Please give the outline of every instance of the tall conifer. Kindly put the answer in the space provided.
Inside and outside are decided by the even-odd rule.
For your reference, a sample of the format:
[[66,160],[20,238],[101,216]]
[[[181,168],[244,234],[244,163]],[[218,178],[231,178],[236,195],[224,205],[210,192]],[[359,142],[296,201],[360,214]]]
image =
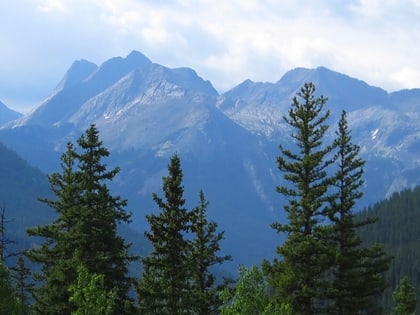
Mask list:
[[331,200],[331,211],[329,217],[333,225],[332,242],[336,247],[335,261],[332,270],[333,279],[332,292],[332,304],[330,310],[330,314],[348,315],[357,314],[373,310],[377,308],[375,297],[382,293],[385,288],[385,282],[383,274],[389,268],[389,259],[380,245],[364,248],[361,240],[357,233],[359,227],[374,223],[373,219],[355,222],[354,208],[356,201],[362,197],[360,189],[363,184],[362,178],[364,161],[359,156],[359,146],[352,144],[350,131],[348,127],[345,110],[343,111],[339,122],[334,145],[337,152],[335,156],[337,167],[333,189],[335,193]]
[[112,180],[118,172],[118,167],[108,171],[106,165],[101,161],[110,154],[99,139],[99,132],[93,124],[77,141],[80,151],[79,153],[72,143],[68,143],[67,150],[62,156],[61,161],[62,173],[54,173],[49,176],[51,188],[55,195],[56,199],[40,199],[56,211],[57,217],[55,221],[50,224],[35,227],[28,230],[29,235],[43,238],[44,242],[41,246],[29,250],[27,255],[33,261],[41,264],[41,271],[38,275],[41,284],[35,292],[35,310],[40,314],[63,315],[70,314],[75,309],[69,302],[69,288],[77,279],[77,265],[85,265],[90,273],[104,275],[104,287],[108,290],[115,289],[117,293],[114,314],[123,314],[127,311],[123,307],[128,298],[128,291],[132,281],[127,275],[129,262],[135,258],[128,254],[128,245],[117,233],[117,224],[129,222],[130,214],[125,211],[126,201],[117,196],[112,196],[105,182]]
[[189,296],[191,275],[190,260],[190,243],[185,237],[190,229],[191,213],[185,208],[184,189],[182,185],[183,175],[179,155],[173,155],[170,160],[168,167],[169,176],[163,177],[163,187],[164,199],[154,193],[153,198],[160,210],[159,214],[151,214],[146,216],[150,226],[150,231],[145,232],[145,236],[151,243],[153,247],[151,254],[142,258],[143,272],[137,290],[141,314],[150,314],[173,315],[190,314]]
[[20,302],[22,309],[22,314],[29,314],[29,301],[30,293],[34,286],[31,278],[32,274],[29,268],[25,266],[23,255],[19,255],[15,267],[11,267],[10,270],[12,271],[11,275],[14,285],[16,291],[16,295]]
[[203,191],[199,192],[199,205],[192,211],[192,231],[194,236],[191,242],[191,260],[192,280],[191,304],[195,314],[202,315],[218,314],[221,303],[219,296],[222,289],[224,288],[225,284],[216,285],[216,278],[213,274],[211,268],[224,262],[231,259],[230,255],[218,256],[220,249],[220,243],[224,238],[224,232],[217,232],[217,223],[208,219],[206,212],[209,203],[205,198]]
[[277,191],[287,198],[288,203],[284,208],[288,216],[288,224],[275,223],[271,226],[280,233],[286,233],[287,237],[284,243],[276,249],[281,258],[270,265],[265,264],[265,271],[269,273],[272,285],[281,303],[289,304],[293,310],[294,314],[303,314],[308,315],[317,313],[326,288],[325,273],[330,263],[331,249],[327,243],[330,227],[326,226],[327,204],[329,189],[333,179],[327,174],[327,167],[333,162],[331,154],[332,145],[323,143],[323,138],[328,128],[326,121],[329,116],[329,111],[322,112],[327,99],[321,96],[315,98],[315,86],[311,83],[306,83],[293,99],[292,106],[285,120],[293,130],[291,136],[297,146],[293,150],[280,145],[281,154],[277,159],[278,168],[284,174],[285,184],[277,187]]

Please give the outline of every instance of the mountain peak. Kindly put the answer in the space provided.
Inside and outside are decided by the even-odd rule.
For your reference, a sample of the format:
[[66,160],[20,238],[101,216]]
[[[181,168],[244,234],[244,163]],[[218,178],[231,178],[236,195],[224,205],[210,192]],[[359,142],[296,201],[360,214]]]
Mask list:
[[388,93],[381,88],[372,86],[363,81],[335,71],[322,66],[313,69],[303,68],[296,68],[287,72],[276,84],[278,86],[286,86],[294,93],[306,82],[310,82],[314,83],[317,89],[317,94],[321,94],[328,95],[330,103],[350,110],[349,106],[353,109],[364,107],[368,105],[388,105]]
[[6,123],[17,119],[23,115],[9,108],[3,103],[0,100],[0,127]]
[[132,51],[131,51],[129,55],[127,55],[126,59],[127,61],[139,64],[140,63],[151,63],[151,60],[146,57],[145,55],[138,51],[134,50]]
[[150,65],[152,62],[145,56],[141,53],[137,51],[132,51],[126,58],[121,57],[114,57],[106,61],[102,64],[98,70],[98,72],[103,71],[117,71],[120,67],[120,72],[125,72]]
[[91,75],[95,71],[97,70],[98,66],[92,62],[82,59],[80,60],[74,61],[69,69],[66,73],[63,78],[57,86],[56,90],[61,90],[75,85],[76,84],[81,82]]
[[310,69],[301,67],[298,67],[291,70],[290,70],[283,75],[280,80],[276,82],[277,85],[284,84],[288,85],[293,84],[301,84],[302,81],[307,81],[308,77],[314,72],[314,69]]

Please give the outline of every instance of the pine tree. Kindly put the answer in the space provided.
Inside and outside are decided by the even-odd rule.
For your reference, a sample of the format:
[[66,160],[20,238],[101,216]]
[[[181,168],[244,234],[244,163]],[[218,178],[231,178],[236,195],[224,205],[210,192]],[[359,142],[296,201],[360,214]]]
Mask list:
[[142,258],[143,272],[137,290],[141,314],[150,314],[173,315],[190,314],[188,303],[190,299],[189,295],[190,291],[191,270],[190,265],[190,243],[185,237],[190,229],[191,213],[185,208],[184,189],[182,185],[183,175],[179,156],[175,154],[170,160],[168,167],[169,176],[163,177],[163,191],[166,199],[160,198],[155,192],[152,197],[161,211],[157,214],[151,214],[146,216],[150,226],[150,231],[145,232],[145,236],[151,243],[153,247],[151,254]]
[[323,138],[328,128],[326,121],[329,116],[329,111],[322,112],[327,99],[322,96],[315,98],[315,85],[306,82],[294,98],[288,117],[283,117],[293,130],[291,136],[295,142],[297,147],[295,152],[280,145],[281,155],[277,159],[278,169],[284,173],[284,179],[290,184],[276,187],[278,192],[288,198],[288,203],[284,208],[288,216],[289,224],[273,223],[272,227],[279,232],[286,233],[287,237],[284,243],[277,248],[277,252],[280,256],[281,260],[275,260],[270,266],[267,262],[263,268],[270,276],[270,281],[279,299],[292,307],[294,314],[315,314],[319,308],[319,303],[324,297],[326,288],[325,273],[330,263],[331,258],[331,248],[327,242],[331,228],[326,225],[328,191],[333,179],[327,175],[327,167],[333,162],[332,152],[332,145],[323,144]]
[[393,293],[393,298],[395,305],[392,311],[391,315],[410,315],[415,314],[417,300],[416,296],[415,289],[409,282],[408,277],[403,277],[400,281],[398,287]]
[[28,229],[27,233],[31,236],[40,237],[46,239],[40,247],[31,249],[26,252],[27,257],[33,262],[41,264],[41,272],[34,274],[34,279],[40,282],[34,291],[34,296],[35,300],[34,311],[40,314],[46,313],[51,314],[70,314],[72,310],[68,304],[68,287],[75,278],[76,274],[73,265],[66,262],[73,257],[73,243],[65,241],[68,234],[72,235],[72,229],[78,221],[79,211],[79,188],[77,180],[77,175],[75,171],[75,149],[73,144],[69,142],[66,151],[61,157],[61,161],[62,173],[54,173],[49,176],[52,192],[57,196],[55,200],[40,198],[40,201],[49,205],[57,214],[57,218],[53,223]]
[[112,196],[106,184],[118,174],[119,167],[108,171],[106,165],[101,160],[110,154],[99,139],[98,131],[93,124],[77,141],[81,152],[77,152],[73,144],[69,143],[66,150],[61,159],[62,173],[53,173],[49,178],[51,188],[57,199],[39,199],[57,212],[57,218],[53,223],[28,229],[29,235],[44,238],[44,242],[41,246],[28,251],[27,256],[33,261],[41,264],[41,272],[37,275],[42,285],[35,291],[35,311],[44,314],[71,314],[75,307],[68,303],[70,285],[74,283],[77,277],[76,266],[82,264],[87,267],[90,273],[104,275],[104,286],[110,290],[114,288],[117,292],[114,314],[125,314],[123,306],[128,298],[128,291],[131,285],[131,280],[127,275],[129,262],[135,258],[128,254],[129,245],[117,234],[117,223],[128,223],[131,215],[125,211],[126,200],[121,200],[119,196]]
[[376,302],[375,297],[385,289],[385,282],[383,274],[389,267],[389,258],[385,254],[381,246],[363,248],[361,239],[357,233],[357,229],[368,224],[373,224],[376,220],[370,219],[355,222],[354,205],[362,196],[360,189],[363,184],[362,178],[364,161],[359,157],[359,147],[351,143],[351,136],[346,117],[347,112],[343,111],[338,126],[334,146],[337,150],[335,157],[337,169],[333,186],[335,193],[331,199],[331,207],[329,217],[333,225],[332,242],[336,247],[335,260],[332,273],[333,280],[331,293],[332,303],[329,312],[333,314],[346,315],[358,314],[375,309]]
[[23,314],[27,314],[29,311],[29,301],[30,293],[34,286],[31,280],[31,273],[30,269],[25,266],[23,255],[19,255],[18,260],[17,258],[16,266],[10,268],[13,272],[11,275],[12,280],[13,280],[17,298],[19,299],[22,308]]
[[191,266],[192,274],[192,291],[190,295],[191,299],[190,304],[195,309],[194,314],[201,315],[217,314],[221,303],[219,299],[219,294],[225,285],[215,285],[216,278],[212,273],[210,268],[231,259],[229,255],[221,256],[216,256],[220,249],[220,243],[224,238],[224,232],[217,233],[217,223],[213,221],[209,221],[206,214],[206,210],[209,203],[205,198],[202,190],[199,194],[199,205],[192,211],[192,231],[195,236],[191,242],[192,254],[192,262]]

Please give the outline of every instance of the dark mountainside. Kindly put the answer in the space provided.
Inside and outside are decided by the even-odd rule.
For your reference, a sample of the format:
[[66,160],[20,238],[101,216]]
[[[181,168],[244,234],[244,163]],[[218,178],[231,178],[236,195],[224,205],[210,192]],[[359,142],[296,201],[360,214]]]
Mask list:
[[[394,257],[387,278],[390,286],[383,298],[382,305],[389,310],[392,304],[392,299],[391,294],[395,289],[400,279],[407,276],[411,284],[416,288],[417,296],[420,296],[420,245],[419,241],[420,237],[420,185],[415,188],[402,191],[394,194],[388,199],[375,204],[361,212],[358,217],[361,219],[370,218],[379,218],[378,222],[370,226],[361,229],[360,234],[366,244],[372,244],[377,243],[384,244],[386,250],[390,255]],[[420,313],[420,301],[417,301],[417,307],[416,314]]]
[[11,246],[10,251],[15,252],[30,247],[29,240],[26,234],[26,228],[35,224],[43,224],[51,221],[54,217],[49,209],[38,202],[38,197],[45,196],[51,196],[46,175],[39,170],[33,167],[27,162],[23,160],[15,153],[0,143],[0,174],[3,174],[0,178],[0,206],[5,209],[5,219],[10,222],[6,224],[6,237],[16,243]]
[[133,227],[142,234],[145,229],[144,215],[157,210],[150,194],[160,191],[162,176],[166,176],[166,167],[170,156],[176,152],[180,155],[185,178],[184,182],[187,207],[197,206],[199,189],[203,190],[210,203],[208,213],[226,233],[226,240],[221,244],[222,249],[233,256],[235,265],[257,263],[263,258],[273,256],[280,237],[269,226],[274,220],[284,220],[283,201],[274,189],[283,181],[275,164],[279,143],[284,143],[289,131],[282,119],[289,109],[291,99],[304,82],[313,81],[317,87],[317,93],[328,97],[327,107],[331,110],[329,137],[333,136],[341,110],[346,109],[354,143],[361,146],[362,157],[367,160],[364,191],[365,195],[356,208],[360,209],[407,187],[420,184],[420,134],[419,117],[420,90],[406,90],[390,93],[361,81],[322,67],[311,69],[298,68],[286,73],[277,83],[258,83],[248,80],[222,95],[218,94],[209,81],[204,80],[193,70],[186,68],[171,69],[154,63],[140,53],[134,51],[125,58],[112,58],[99,66],[83,60],[75,62],[49,97],[30,113],[14,121],[10,121],[0,129],[0,140],[32,164],[47,173],[58,170],[60,157],[68,140],[74,140],[92,123],[97,125],[102,140],[111,153],[110,164],[121,166],[121,171],[111,189],[129,201],[129,210],[133,211]]

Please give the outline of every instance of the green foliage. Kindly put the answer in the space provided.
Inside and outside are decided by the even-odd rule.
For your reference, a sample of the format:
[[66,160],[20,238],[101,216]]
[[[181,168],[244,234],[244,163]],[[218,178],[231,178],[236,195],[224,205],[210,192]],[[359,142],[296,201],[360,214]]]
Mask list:
[[143,273],[137,289],[141,314],[152,314],[173,315],[188,314],[191,272],[189,255],[190,245],[185,236],[190,228],[191,213],[184,207],[185,201],[183,195],[184,190],[182,184],[183,175],[179,155],[174,155],[170,160],[168,167],[169,176],[163,177],[163,191],[165,195],[165,200],[153,193],[153,198],[160,210],[159,214],[151,214],[146,216],[150,226],[150,231],[144,233],[153,247],[151,255],[142,258],[143,268]]
[[220,264],[231,258],[227,256],[218,256],[217,252],[221,249],[219,242],[224,238],[223,232],[217,233],[217,223],[208,220],[206,213],[208,203],[201,190],[199,205],[190,211],[185,208],[184,191],[182,184],[183,175],[179,155],[173,155],[170,160],[168,167],[169,175],[163,178],[163,191],[166,199],[159,198],[157,194],[153,194],[153,198],[161,211],[157,214],[151,214],[146,216],[151,228],[145,234],[153,246],[151,254],[142,258],[143,266],[143,273],[137,288],[140,310],[141,314],[217,314],[220,305],[219,292],[225,285],[216,285],[216,278],[209,269],[215,265]]
[[392,315],[410,315],[415,314],[417,300],[416,295],[415,289],[409,282],[408,277],[403,277],[400,282],[397,288],[393,293],[393,299],[395,303],[392,313]]
[[224,232],[217,233],[217,223],[212,221],[208,221],[206,210],[208,206],[208,201],[204,198],[204,193],[200,190],[199,197],[200,199],[199,204],[192,212],[192,225],[191,229],[195,237],[191,242],[191,256],[192,262],[191,266],[192,276],[192,288],[190,305],[195,309],[194,314],[200,315],[211,314],[217,314],[220,305],[219,296],[219,292],[225,285],[215,286],[216,279],[210,270],[212,266],[220,264],[232,258],[229,256],[217,256],[217,252],[220,251],[220,241],[224,239]]
[[280,146],[281,154],[277,160],[279,170],[284,173],[284,179],[289,183],[277,187],[277,191],[287,198],[288,203],[284,208],[288,216],[288,224],[275,223],[271,226],[281,233],[287,233],[287,240],[276,249],[281,258],[270,264],[266,262],[263,267],[273,289],[275,301],[285,301],[292,309],[294,314],[355,314],[368,312],[377,312],[378,306],[375,298],[383,292],[386,286],[383,274],[389,269],[390,258],[385,254],[383,247],[376,244],[369,247],[363,247],[357,231],[360,227],[374,223],[371,219],[356,222],[354,218],[353,207],[362,194],[359,189],[363,184],[362,178],[364,161],[358,157],[359,147],[352,144],[346,118],[346,112],[342,112],[334,142],[324,144],[324,136],[328,128],[326,122],[330,112],[322,112],[326,99],[322,97],[315,98],[315,86],[311,83],[306,83],[293,99],[293,104],[285,120],[293,130],[291,135],[296,145],[294,151]]
[[41,271],[36,278],[41,281],[41,286],[35,290],[35,311],[44,314],[55,314],[66,315],[75,310],[73,305],[69,304],[69,287],[77,280],[77,272],[76,267],[81,264],[85,266],[91,274],[103,274],[105,288],[109,290],[113,288],[117,291],[117,301],[114,314],[124,314],[123,304],[128,298],[127,294],[131,284],[131,280],[127,275],[128,263],[135,258],[128,254],[128,244],[116,233],[117,223],[128,223],[131,215],[125,211],[126,200],[121,200],[119,196],[112,196],[105,182],[112,180],[118,172],[118,167],[108,171],[106,165],[102,163],[102,159],[110,154],[102,145],[96,128],[93,124],[77,141],[81,152],[79,153],[72,143],[68,143],[67,150],[62,156],[61,161],[62,173],[54,173],[48,177],[56,199],[40,199],[56,211],[57,217],[51,224],[35,227],[28,230],[29,235],[44,238],[44,243],[40,246],[29,250],[26,255],[34,262],[41,264]]
[[104,275],[96,274],[90,274],[88,270],[85,266],[80,265],[77,270],[77,281],[69,287],[69,294],[70,292],[69,302],[75,304],[75,310],[70,314],[75,315],[110,315],[114,312],[116,297],[116,290],[114,289],[109,291],[105,288],[104,281]]
[[[420,239],[420,186],[410,189],[408,189],[394,194],[389,198],[378,203],[366,209],[357,215],[357,220],[364,220],[370,217],[376,217],[381,218],[373,225],[364,226],[360,229],[359,234],[366,246],[377,244],[384,244],[385,251],[394,258],[389,271],[386,275],[386,279],[390,287],[386,290],[382,296],[378,297],[386,312],[390,313],[392,306],[392,292],[397,286],[400,279],[406,276],[416,289],[416,295],[420,297],[420,280],[419,276],[420,264],[420,244],[418,240]],[[416,314],[420,312],[420,303],[417,303]]]
[[232,292],[229,288],[225,288],[221,293],[221,297],[223,304],[221,311],[221,315],[251,314],[258,314],[262,312],[268,304],[267,287],[268,287],[263,275],[260,271],[257,266],[252,266],[249,270],[242,266],[239,269],[239,278]]
[[326,214],[326,202],[328,198],[328,190],[333,180],[327,175],[327,168],[332,162],[332,158],[327,158],[332,150],[331,146],[323,145],[322,139],[328,128],[326,122],[330,112],[322,113],[326,99],[322,97],[314,98],[315,86],[311,83],[306,83],[293,99],[292,107],[289,112],[289,116],[284,118],[293,130],[291,137],[296,141],[297,153],[280,145],[281,155],[277,159],[278,169],[284,173],[284,179],[293,186],[277,186],[277,191],[289,199],[285,209],[288,216],[289,224],[283,224],[276,222],[271,226],[279,232],[287,233],[287,240],[276,249],[282,260],[275,260],[272,266],[264,268],[270,276],[270,282],[280,299],[286,298],[296,314],[314,314],[317,309],[316,303],[324,294],[325,281],[323,276],[330,260],[330,248],[326,242],[330,229],[323,224]]
[[382,246],[377,245],[366,248],[362,247],[362,242],[357,232],[360,227],[373,224],[374,220],[369,219],[355,222],[353,208],[356,202],[362,195],[359,189],[363,184],[362,178],[364,161],[358,157],[359,147],[352,144],[350,132],[346,119],[346,114],[343,110],[339,123],[334,146],[337,150],[335,158],[338,169],[335,174],[335,181],[333,185],[336,192],[331,199],[331,207],[329,215],[333,227],[331,244],[336,247],[335,261],[333,262],[332,275],[333,280],[328,296],[331,301],[329,308],[329,314],[345,314],[349,315],[361,313],[378,309],[376,297],[386,288],[386,283],[383,275],[389,268],[390,259],[385,253]]
[[11,275],[13,280],[16,291],[16,295],[20,302],[24,314],[28,313],[30,308],[29,305],[30,292],[31,292],[34,286],[31,280],[32,273],[31,273],[30,269],[26,267],[23,256],[20,254],[17,260],[16,265],[17,266],[9,268],[14,272]]
[[10,282],[10,274],[8,268],[0,262],[0,314],[4,314],[17,315],[22,314],[22,308],[19,302],[19,300],[16,296],[15,292]]
[[288,304],[282,303],[275,304],[271,302],[269,294],[269,287],[267,279],[257,266],[255,265],[248,269],[243,266],[239,267],[239,278],[234,288],[233,289],[227,288],[223,289],[220,294],[222,302],[221,313],[223,315],[252,315],[256,314],[277,315],[293,315],[291,308]]

